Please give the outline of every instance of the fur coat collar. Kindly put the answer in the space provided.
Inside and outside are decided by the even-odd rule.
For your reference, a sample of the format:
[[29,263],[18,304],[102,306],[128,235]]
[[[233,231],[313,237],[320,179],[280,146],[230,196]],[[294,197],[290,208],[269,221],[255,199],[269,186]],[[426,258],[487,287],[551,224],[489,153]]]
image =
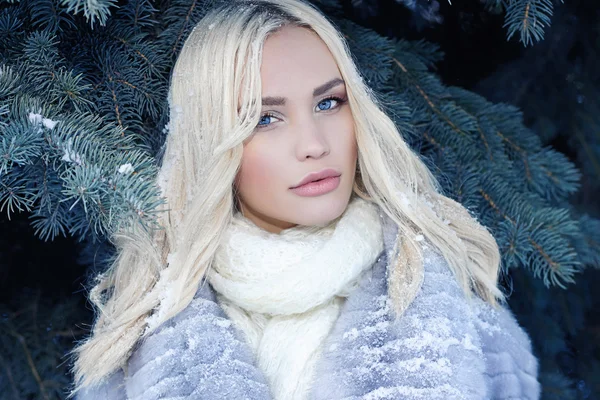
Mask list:
[[[530,339],[507,308],[494,309],[479,299],[468,303],[444,259],[430,248],[425,250],[423,284],[415,299],[397,321],[392,320],[389,308],[387,284],[388,260],[397,238],[397,226],[383,214],[384,250],[360,285],[347,299],[325,343],[318,364],[309,400],[447,399],[540,399],[540,385],[537,379],[538,363],[532,352]],[[206,283],[200,287],[193,301],[183,310],[136,346],[125,369],[114,373],[101,386],[86,388],[75,397],[80,400],[153,400],[158,399],[273,400],[264,376],[253,360],[251,350],[216,301],[214,290]]]

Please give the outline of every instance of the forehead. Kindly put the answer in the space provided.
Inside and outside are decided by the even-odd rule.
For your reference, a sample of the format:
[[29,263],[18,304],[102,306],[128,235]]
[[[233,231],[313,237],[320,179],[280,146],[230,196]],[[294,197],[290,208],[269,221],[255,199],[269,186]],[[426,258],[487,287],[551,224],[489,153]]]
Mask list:
[[264,44],[261,68],[261,75],[263,95],[285,95],[284,91],[296,90],[310,92],[316,87],[333,78],[341,76],[335,60],[326,45],[315,32],[307,28],[287,26],[268,37]]

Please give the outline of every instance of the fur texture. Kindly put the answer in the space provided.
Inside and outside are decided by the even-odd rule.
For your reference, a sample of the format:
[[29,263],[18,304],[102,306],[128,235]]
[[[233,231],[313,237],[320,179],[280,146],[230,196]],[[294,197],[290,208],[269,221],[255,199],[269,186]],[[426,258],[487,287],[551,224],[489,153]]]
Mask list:
[[[471,301],[466,298],[444,259],[424,243],[424,284],[401,318],[392,320],[388,295],[388,260],[397,237],[397,227],[382,214],[385,248],[369,273],[364,276],[358,288],[348,297],[331,332],[325,341],[322,354],[315,368],[317,372],[309,396],[310,400],[357,399],[429,399],[539,399],[541,387],[537,379],[538,361],[532,353],[530,339],[507,308],[494,309],[474,296]],[[205,281],[189,306],[136,346],[125,369],[114,373],[100,386],[85,389],[75,396],[78,400],[229,399],[267,400],[273,398],[264,375],[257,366],[249,346],[216,301],[214,290]]]

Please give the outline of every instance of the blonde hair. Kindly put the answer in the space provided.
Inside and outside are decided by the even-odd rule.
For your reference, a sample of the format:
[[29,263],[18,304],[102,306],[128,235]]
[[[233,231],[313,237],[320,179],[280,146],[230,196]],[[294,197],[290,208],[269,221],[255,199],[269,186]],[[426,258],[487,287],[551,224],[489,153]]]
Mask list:
[[108,269],[98,277],[88,297],[98,311],[91,335],[71,350],[76,357],[73,369],[76,385],[70,397],[82,388],[96,384],[119,368],[124,368],[137,342],[147,337],[163,322],[176,315],[190,303],[212,261],[222,235],[230,223],[234,212],[235,196],[232,186],[240,166],[244,140],[251,136],[260,118],[261,106],[260,66],[263,44],[269,35],[286,25],[300,26],[314,31],[328,47],[346,84],[349,105],[353,114],[358,151],[358,168],[353,190],[360,197],[376,203],[398,225],[399,233],[393,255],[389,289],[396,316],[400,316],[416,295],[423,278],[423,262],[418,235],[423,235],[447,261],[468,297],[473,292],[494,306],[504,296],[497,286],[500,261],[499,249],[492,235],[460,204],[443,195],[435,178],[417,154],[410,149],[374,94],[362,79],[342,35],[320,11],[301,0],[238,0],[225,3],[209,11],[190,33],[174,66],[169,94],[170,120],[165,152],[157,180],[170,210],[160,214],[159,223],[164,229],[147,232],[141,228],[115,234],[112,238],[118,254]]

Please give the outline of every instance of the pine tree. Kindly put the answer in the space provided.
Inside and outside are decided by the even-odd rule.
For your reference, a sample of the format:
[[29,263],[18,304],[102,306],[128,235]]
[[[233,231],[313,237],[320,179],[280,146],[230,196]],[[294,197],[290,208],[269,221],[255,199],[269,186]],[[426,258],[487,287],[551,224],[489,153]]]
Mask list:
[[600,395],[599,331],[600,317],[595,311],[600,304],[594,292],[600,283],[599,259],[600,237],[600,223],[587,215],[600,215],[600,205],[596,199],[600,191],[600,136],[596,133],[600,119],[598,96],[600,89],[598,47],[600,43],[600,9],[590,7],[587,1],[573,0],[556,15],[544,41],[534,47],[518,59],[499,68],[497,72],[477,85],[476,91],[492,101],[505,101],[517,106],[523,111],[523,118],[545,146],[553,144],[560,145],[582,172],[581,189],[568,200],[580,218],[580,226],[591,251],[580,252],[582,264],[597,267],[586,269],[566,291],[554,288],[547,289],[531,276],[513,273],[516,288],[510,302],[542,354],[543,370],[547,371],[544,383],[548,399],[577,398],[597,399]]
[[[29,213],[37,238],[50,241],[59,236],[72,236],[83,243],[81,262],[91,266],[87,273],[104,268],[113,251],[106,238],[113,232],[137,221],[152,229],[163,201],[153,180],[161,160],[168,119],[166,97],[170,70],[188,33],[215,0],[128,1],[102,0],[5,0],[0,3],[0,210],[10,216],[17,212]],[[514,290],[513,309],[534,340],[534,347],[542,365],[540,377],[546,389],[544,398],[581,399],[597,383],[598,351],[580,334],[593,304],[591,281],[573,284],[587,267],[600,267],[600,221],[576,208],[569,200],[580,189],[582,171],[566,156],[545,143],[543,134],[524,125],[523,112],[514,105],[498,102],[462,88],[444,85],[432,69],[444,58],[436,43],[386,38],[347,19],[338,0],[314,0],[314,4],[321,8],[345,34],[359,68],[411,146],[419,152],[441,183],[446,195],[465,205],[496,237],[510,281],[502,282]],[[14,315],[14,304],[6,305],[0,325],[4,379],[0,379],[0,393],[15,393],[38,398],[60,398],[60,391],[52,389],[66,380],[67,364],[51,371],[31,366],[50,365],[61,357],[62,343],[46,352],[48,333],[30,323],[28,314]],[[553,13],[551,0],[486,0],[489,11],[506,13],[507,38],[518,34],[524,46],[540,41]],[[569,369],[559,360],[572,346],[597,354],[573,361],[578,367]],[[433,14],[416,1],[401,1],[424,18]],[[48,308],[44,313],[49,325],[65,327]],[[81,321],[81,310],[66,307],[72,322]],[[23,352],[24,344],[36,351]]]

